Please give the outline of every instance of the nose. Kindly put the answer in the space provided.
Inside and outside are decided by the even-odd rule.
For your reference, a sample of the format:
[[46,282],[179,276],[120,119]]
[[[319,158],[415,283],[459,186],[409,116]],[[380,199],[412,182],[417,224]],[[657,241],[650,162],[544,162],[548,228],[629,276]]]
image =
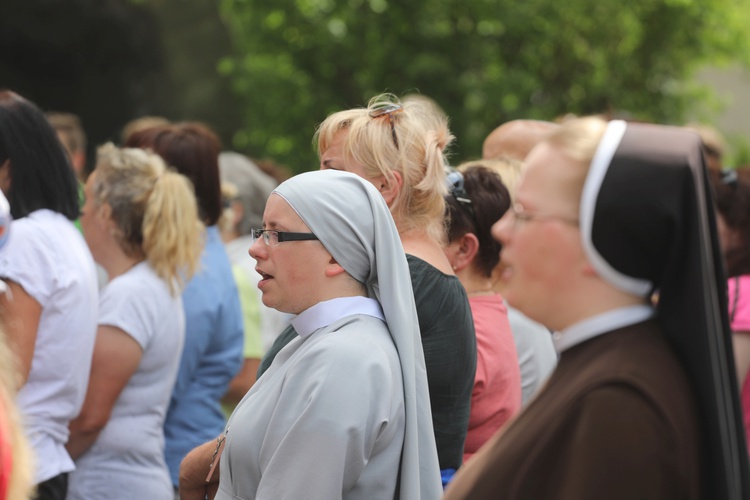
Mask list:
[[513,217],[512,210],[508,210],[496,223],[494,223],[491,229],[491,236],[504,247],[508,242],[512,233],[513,225]]
[[255,259],[260,260],[265,254],[264,252],[268,249],[264,242],[262,237],[254,240],[248,251],[249,255]]

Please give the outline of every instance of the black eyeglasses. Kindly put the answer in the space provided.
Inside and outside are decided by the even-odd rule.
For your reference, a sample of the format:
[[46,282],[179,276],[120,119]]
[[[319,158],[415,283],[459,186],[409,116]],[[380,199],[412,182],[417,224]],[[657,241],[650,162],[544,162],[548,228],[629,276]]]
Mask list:
[[464,178],[462,173],[456,170],[449,170],[446,176],[446,182],[450,193],[471,217],[474,222],[476,222],[476,213],[473,204],[466,191],[464,184]]
[[395,146],[398,151],[399,148],[398,139],[396,133],[393,115],[395,113],[403,111],[403,106],[397,103],[385,102],[380,102],[372,106],[369,112],[369,116],[374,119],[384,116],[388,116],[393,140]]
[[288,232],[253,228],[251,231],[251,235],[254,242],[262,237],[264,242],[268,246],[275,246],[282,242],[295,241],[318,240],[318,237],[312,233]]

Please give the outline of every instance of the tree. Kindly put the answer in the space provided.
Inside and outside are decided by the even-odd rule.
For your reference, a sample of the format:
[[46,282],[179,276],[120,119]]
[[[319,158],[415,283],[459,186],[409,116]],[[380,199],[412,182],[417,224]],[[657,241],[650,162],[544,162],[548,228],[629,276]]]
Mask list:
[[257,156],[270,156],[300,171],[314,169],[317,163],[311,140],[316,126],[331,112],[365,104],[371,96],[387,90],[400,95],[417,91],[436,100],[450,116],[458,142],[453,161],[479,157],[483,138],[498,124],[516,118],[552,119],[567,113],[627,113],[631,118],[661,122],[680,122],[688,109],[706,96],[684,83],[700,64],[748,57],[750,45],[743,32],[750,19],[749,0],[632,0],[628,2],[603,2],[599,0],[527,0],[520,2],[485,0],[413,0],[406,2],[376,0],[221,0],[222,16],[230,29],[238,55],[221,60],[219,70],[232,78],[234,90],[243,101],[245,126],[234,137],[235,146]]
[[96,0],[4,0],[0,9],[0,87],[11,89],[32,100],[44,110],[72,112],[79,115],[88,134],[90,156],[96,146],[107,140],[117,140],[121,126],[140,109],[159,102],[158,86],[163,64],[159,35],[153,16],[144,8],[125,0],[110,0],[103,2]]

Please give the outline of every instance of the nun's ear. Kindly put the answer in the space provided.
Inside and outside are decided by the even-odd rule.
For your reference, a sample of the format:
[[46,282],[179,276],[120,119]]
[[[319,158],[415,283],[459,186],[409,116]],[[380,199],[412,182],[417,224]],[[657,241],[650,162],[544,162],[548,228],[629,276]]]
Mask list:
[[342,266],[336,261],[334,257],[331,257],[329,263],[326,265],[325,274],[326,277],[333,277],[346,272]]
[[597,276],[598,274],[593,265],[587,261],[583,264],[583,268],[582,271],[583,275],[589,277],[593,276]]

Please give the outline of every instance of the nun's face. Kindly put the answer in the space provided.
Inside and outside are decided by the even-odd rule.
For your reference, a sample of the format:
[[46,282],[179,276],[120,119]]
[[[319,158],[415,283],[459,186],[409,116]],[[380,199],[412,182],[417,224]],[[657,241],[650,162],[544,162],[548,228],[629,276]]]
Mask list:
[[533,149],[525,161],[524,172],[517,189],[516,204],[492,228],[492,236],[502,244],[501,262],[506,266],[501,278],[504,283],[503,294],[510,304],[528,316],[552,328],[556,328],[556,315],[561,308],[559,300],[568,294],[570,286],[585,262],[577,220],[577,200],[570,194],[578,167],[575,163],[562,156],[555,148],[543,144]]
[[[256,271],[262,276],[258,286],[262,294],[262,301],[267,306],[287,313],[298,314],[315,304],[321,301],[320,293],[325,287],[325,270],[331,260],[331,256],[320,242],[315,240],[297,241],[285,241],[270,246],[265,243],[263,238],[258,238],[249,249],[250,255],[257,260]],[[275,230],[282,232],[310,233],[311,231],[294,210],[281,196],[272,193],[267,202],[263,220],[264,229]]]

